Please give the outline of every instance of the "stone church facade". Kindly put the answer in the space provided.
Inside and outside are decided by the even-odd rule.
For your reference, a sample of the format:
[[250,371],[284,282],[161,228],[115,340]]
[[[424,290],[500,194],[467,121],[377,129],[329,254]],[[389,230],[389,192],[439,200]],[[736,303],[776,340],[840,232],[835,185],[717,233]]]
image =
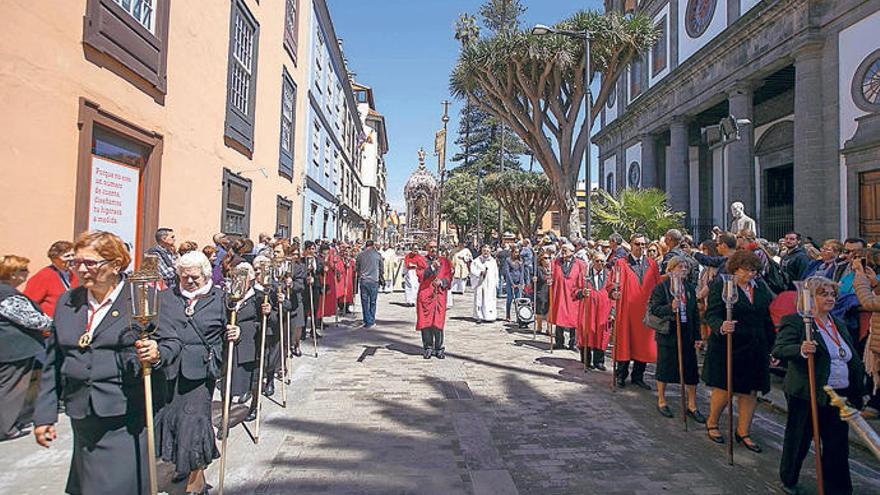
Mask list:
[[[663,33],[658,44],[634,62],[618,80],[616,90],[601,112],[601,128],[592,139],[599,149],[599,175],[601,188],[613,191],[626,187],[658,187],[667,191],[672,207],[687,212],[689,225],[696,234],[704,236],[712,225],[729,225],[728,205],[736,200],[745,203],[747,213],[756,219],[759,235],[774,240],[793,229],[816,238],[860,236],[880,241],[880,0],[642,0],[635,8],[649,16]],[[752,121],[741,133],[741,139],[728,145],[723,159],[721,146],[706,140],[700,131],[729,115]],[[606,9],[633,8],[631,1],[606,0]]]

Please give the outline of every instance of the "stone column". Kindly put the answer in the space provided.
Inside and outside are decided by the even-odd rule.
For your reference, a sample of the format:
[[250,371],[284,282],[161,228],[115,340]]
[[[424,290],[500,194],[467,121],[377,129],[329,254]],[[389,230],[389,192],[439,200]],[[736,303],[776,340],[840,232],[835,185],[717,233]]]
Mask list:
[[[729,209],[730,203],[737,201],[743,202],[747,215],[754,217],[756,212],[754,174],[754,154],[753,125],[740,127],[741,139],[728,145],[727,162],[727,170],[728,204],[723,206]],[[728,97],[730,114],[739,119],[748,119],[753,122],[753,94],[751,86],[747,84],[742,84],[734,87],[729,93]]]
[[641,188],[650,188],[657,187],[657,171],[656,142],[654,136],[650,134],[645,134],[640,137],[641,141],[641,175],[642,173],[641,184]]
[[826,193],[836,183],[837,163],[829,163],[824,161],[822,104],[823,100],[822,75],[823,67],[821,45],[817,43],[812,43],[795,50],[794,138],[794,225],[795,229],[820,239],[831,230],[823,222],[825,210],[830,209],[836,210],[837,199]]
[[666,165],[666,189],[670,205],[673,209],[686,212],[690,219],[689,203],[690,205],[688,146],[688,126],[687,121],[677,116],[670,125],[670,160]]

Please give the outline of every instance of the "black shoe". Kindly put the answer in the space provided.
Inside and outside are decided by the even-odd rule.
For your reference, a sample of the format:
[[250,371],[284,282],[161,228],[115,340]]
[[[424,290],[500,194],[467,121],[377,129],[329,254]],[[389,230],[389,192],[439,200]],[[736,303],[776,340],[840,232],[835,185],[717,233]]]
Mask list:
[[218,428],[216,434],[216,438],[218,441],[222,441],[223,439],[223,430],[222,428]]
[[245,404],[249,401],[251,400],[252,396],[251,392],[246,392],[245,394],[241,395],[237,401],[238,404]]
[[249,410],[248,414],[244,419],[245,422],[252,422],[256,420],[257,414],[257,408],[253,405]]
[[293,356],[300,357],[302,354],[301,349],[298,347],[292,351]]
[[274,380],[270,379],[266,384],[262,394],[266,396],[267,397],[271,397],[274,395],[275,391],[274,384]]
[[798,495],[802,493],[798,485],[790,486],[785,485],[784,483],[780,483],[779,486],[782,492],[788,495]]
[[424,359],[430,359],[433,353],[432,349],[429,348],[424,350]]
[[760,453],[764,450],[756,443],[752,441],[749,435],[741,436],[735,432],[735,439],[737,443],[741,443],[744,447],[751,451],[755,453]]
[[634,385],[645,390],[651,390],[651,387],[642,380],[633,380],[632,383]]
[[[720,430],[717,426],[715,427],[708,427],[708,425],[706,429],[707,431],[707,435],[712,442],[719,444],[724,444],[725,442],[724,436],[720,434]],[[714,436],[712,433],[713,431],[717,431],[719,434]]]
[[435,356],[439,359],[445,359],[445,350],[442,349],[435,352]]
[[665,405],[661,407],[658,404],[657,408],[658,412],[663,416],[667,418],[673,418],[674,416],[671,410],[668,406],[669,405]]
[[687,410],[687,416],[692,419],[696,422],[700,424],[706,424],[706,419],[697,408],[694,410]]
[[604,363],[599,363],[594,365],[595,367],[595,369],[602,371],[607,371],[607,369]]
[[616,381],[616,386],[619,388],[625,388],[626,383],[624,379],[620,378],[617,378]]
[[171,480],[173,484],[179,483],[185,480],[189,477],[189,473],[181,474],[175,472]]
[[26,436],[31,432],[27,430],[21,429],[16,427],[12,427],[9,431],[0,437],[0,441],[5,441],[12,440]]

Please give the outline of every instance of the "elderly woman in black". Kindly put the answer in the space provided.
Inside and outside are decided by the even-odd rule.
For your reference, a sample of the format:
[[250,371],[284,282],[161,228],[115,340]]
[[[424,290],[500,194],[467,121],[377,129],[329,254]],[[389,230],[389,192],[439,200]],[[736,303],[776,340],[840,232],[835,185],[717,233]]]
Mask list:
[[131,303],[130,288],[120,275],[132,261],[123,241],[115,235],[107,232],[86,232],[78,239],[74,247],[75,257],[72,263],[82,285],[65,293],[59,298],[43,371],[34,419],[36,426],[34,432],[38,444],[47,448],[55,438],[59,399],[64,399],[74,435],[73,452],[66,490],[70,494],[114,493],[141,494],[149,492],[148,482],[143,382],[141,378],[142,363],[150,363],[153,368],[154,395],[158,398],[165,382],[161,374],[177,357],[181,348],[179,339],[172,329],[160,325],[150,339],[138,340],[139,326],[130,319]]
[[27,279],[29,259],[13,255],[0,256],[0,441],[14,439],[28,434],[23,424],[29,422],[31,408],[27,399],[33,373],[38,367],[37,356],[41,356],[44,352],[42,331],[48,329],[52,320],[43,313],[37,305],[16,289]]
[[[656,381],[657,385],[657,410],[663,416],[669,418],[673,417],[672,411],[667,404],[665,393],[667,383],[681,384],[678,362],[678,345],[675,313],[678,312],[680,320],[682,353],[682,364],[687,401],[687,415],[698,423],[705,423],[706,419],[699,411],[696,404],[696,388],[699,378],[696,350],[702,346],[702,339],[700,333],[700,322],[695,285],[687,281],[688,263],[683,257],[678,256],[668,260],[667,271],[669,277],[654,287],[648,303],[650,312],[655,316],[667,322],[667,332],[655,331],[657,346]],[[674,297],[671,290],[672,277],[680,277],[684,291],[682,299]]]
[[[549,305],[550,285],[552,277],[551,260],[552,255],[547,249],[539,249],[537,256],[537,264],[532,280],[535,285],[535,309],[536,331],[543,334],[543,325],[549,311]],[[551,331],[548,327],[548,333]]]
[[805,342],[805,323],[797,313],[783,317],[773,350],[774,357],[787,361],[787,369],[783,387],[786,397],[788,409],[781,461],[779,471],[783,490],[787,493],[798,493],[797,484],[802,464],[810,447],[812,437],[809,381],[807,355],[814,355],[816,396],[818,405],[817,413],[821,438],[821,461],[823,469],[825,493],[844,494],[853,493],[848,460],[848,424],[840,419],[838,410],[830,404],[823,387],[828,385],[858,408],[862,405],[864,368],[855,344],[846,328],[845,322],[830,315],[838,296],[838,284],[824,277],[814,276],[805,281],[814,301],[812,342]]
[[[275,333],[278,320],[277,311],[273,311],[275,298],[271,287],[263,287],[254,281],[262,276],[264,270],[268,270],[269,259],[260,255],[255,258],[255,269],[249,269],[249,289],[237,304],[237,324],[242,332],[233,352],[233,370],[231,386],[231,396],[238,396],[241,405],[251,399],[251,406],[246,421],[253,421],[256,417],[256,395],[260,368],[262,325],[263,314],[267,316],[266,336],[268,341],[270,336]],[[263,394],[271,396],[267,389],[273,382],[271,375]],[[264,350],[267,363],[271,351],[268,344]],[[268,302],[264,302],[266,294],[270,296]],[[264,373],[270,369],[267,365]]]
[[722,281],[718,280],[711,286],[708,298],[708,305],[704,318],[711,329],[702,377],[705,383],[711,388],[709,416],[706,423],[708,436],[713,442],[720,443],[726,442],[718,427],[720,416],[726,407],[727,379],[726,339],[728,334],[733,334],[733,375],[732,379],[733,391],[737,399],[738,411],[735,439],[749,450],[758,453],[762,451],[761,447],[750,438],[750,428],[757,402],[757,392],[767,393],[770,389],[769,372],[769,350],[774,338],[774,327],[768,311],[773,295],[764,283],[756,281],[756,276],[762,267],[760,259],[753,252],[741,250],[736,252],[727,259],[726,270],[733,275],[739,300],[733,305],[733,320],[727,321],[726,316],[726,306],[722,298]]
[[306,286],[307,269],[300,256],[300,251],[298,245],[292,245],[289,250],[290,264],[290,273],[285,281],[286,291],[285,296],[289,303],[289,333],[292,337],[292,342],[288,343],[291,347],[293,355],[300,356],[301,354],[300,344],[303,330],[305,326],[305,313],[306,309],[304,300],[306,296],[305,290]]
[[213,284],[211,279],[212,267],[202,252],[194,251],[180,257],[176,264],[179,286],[161,293],[160,328],[177,332],[182,342],[180,357],[170,369],[168,387],[172,393],[171,403],[161,411],[156,419],[157,447],[162,459],[175,465],[175,480],[187,479],[185,491],[189,494],[207,494],[204,470],[220,454],[215,444],[211,413],[212,397],[216,381],[222,377],[223,340],[237,340],[240,332],[239,328],[227,324],[227,311],[224,291]]

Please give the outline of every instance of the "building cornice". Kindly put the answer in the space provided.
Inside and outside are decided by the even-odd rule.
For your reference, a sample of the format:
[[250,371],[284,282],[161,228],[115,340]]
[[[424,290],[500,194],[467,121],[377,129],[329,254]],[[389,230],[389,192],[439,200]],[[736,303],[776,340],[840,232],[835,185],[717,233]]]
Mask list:
[[[781,19],[792,20],[797,24],[788,35],[773,46],[761,51],[759,58],[765,57],[786,42],[801,38],[804,32],[810,30],[808,25],[802,25],[801,21],[809,22],[808,7],[809,0],[792,0],[763,3],[740,17],[734,23],[659,81],[645,91],[627,106],[625,111],[593,136],[593,142],[612,140],[614,134],[627,134],[627,130],[640,124],[639,119],[643,113],[652,111],[663,101],[676,101],[675,96],[683,85],[692,84],[697,87],[687,99],[692,105],[688,108],[676,107],[674,111],[696,113],[702,96],[718,93],[718,86],[732,86],[743,83],[739,78],[746,65],[755,65],[756,60],[750,60],[731,70],[725,70],[722,81],[703,81],[703,73],[711,66],[725,63],[725,56],[743,46],[743,40],[750,39],[763,30],[782,30],[786,27],[777,23]],[[640,129],[641,133],[653,133],[665,126],[673,109],[655,118],[648,128]],[[733,84],[726,81],[730,78],[738,78]]]

